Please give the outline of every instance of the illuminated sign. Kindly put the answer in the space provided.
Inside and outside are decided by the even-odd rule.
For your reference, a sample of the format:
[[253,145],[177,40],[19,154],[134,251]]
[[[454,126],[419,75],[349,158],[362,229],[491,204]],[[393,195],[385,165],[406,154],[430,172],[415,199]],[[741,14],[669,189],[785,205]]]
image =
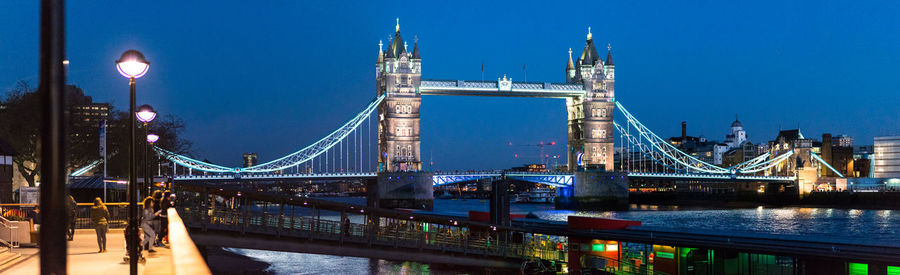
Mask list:
[[674,259],[674,255],[673,253],[663,252],[656,252],[655,255],[656,257],[668,259]]

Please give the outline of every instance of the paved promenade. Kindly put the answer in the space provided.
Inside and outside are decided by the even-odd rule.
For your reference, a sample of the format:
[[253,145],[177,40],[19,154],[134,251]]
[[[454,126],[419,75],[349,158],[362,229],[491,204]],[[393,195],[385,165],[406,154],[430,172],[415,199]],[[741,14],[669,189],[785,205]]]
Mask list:
[[[96,239],[96,235],[93,229],[78,229],[73,242],[68,242],[68,274],[128,274],[129,267],[127,262],[123,261],[125,253],[124,230],[120,229],[112,229],[107,235],[107,252],[99,254]],[[164,247],[158,247],[154,253],[143,252],[147,262],[139,265],[139,274],[172,274],[171,267],[171,255],[170,250]],[[39,274],[39,261],[38,250],[34,248],[13,249],[17,253],[21,253],[26,260],[1,273],[5,274]]]

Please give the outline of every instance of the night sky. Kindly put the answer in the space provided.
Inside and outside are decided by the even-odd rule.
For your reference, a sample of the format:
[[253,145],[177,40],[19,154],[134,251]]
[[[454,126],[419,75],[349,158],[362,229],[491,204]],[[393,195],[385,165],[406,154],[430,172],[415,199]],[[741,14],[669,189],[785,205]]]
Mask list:
[[[68,1],[67,48],[70,61],[69,82],[82,87],[95,101],[110,102],[122,111],[128,104],[127,81],[116,72],[113,61],[127,49],[140,49],[151,62],[150,72],[138,81],[138,104],[149,103],[162,113],[172,113],[184,119],[188,126],[187,137],[195,143],[195,155],[223,165],[238,166],[242,152],[258,152],[261,162],[274,159],[318,140],[361,110],[375,95],[374,67],[379,39],[386,41],[394,32],[395,17],[400,17],[401,31],[411,50],[414,36],[418,36],[423,63],[423,78],[480,80],[482,62],[486,81],[506,73],[517,81],[524,80],[523,63],[530,81],[563,82],[568,48],[580,56],[588,26],[593,27],[593,38],[598,45],[612,44],[616,70],[616,96],[636,117],[662,137],[680,135],[680,121],[688,121],[689,134],[722,140],[737,112],[753,143],[773,140],[779,128],[801,128],[805,135],[820,138],[823,132],[854,135],[857,145],[872,144],[872,136],[900,134],[900,19],[900,5],[895,1],[628,1],[624,3],[535,1],[357,2],[251,1]],[[537,147],[509,147],[507,143],[524,144],[552,141],[562,143],[547,153],[561,154],[566,138],[565,100],[468,97],[424,97],[422,113],[422,158],[441,170],[505,168],[537,161]],[[38,85],[39,1],[0,1],[0,89],[4,92],[22,79]]]

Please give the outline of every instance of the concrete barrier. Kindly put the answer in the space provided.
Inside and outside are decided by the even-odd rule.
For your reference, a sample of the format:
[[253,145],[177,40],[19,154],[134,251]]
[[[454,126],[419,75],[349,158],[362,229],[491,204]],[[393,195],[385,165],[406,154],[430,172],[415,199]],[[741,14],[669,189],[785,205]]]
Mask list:
[[169,221],[168,226],[169,231],[168,236],[170,243],[172,261],[172,268],[173,274],[212,274],[201,254],[190,237],[182,220],[174,208],[169,208],[167,213]]

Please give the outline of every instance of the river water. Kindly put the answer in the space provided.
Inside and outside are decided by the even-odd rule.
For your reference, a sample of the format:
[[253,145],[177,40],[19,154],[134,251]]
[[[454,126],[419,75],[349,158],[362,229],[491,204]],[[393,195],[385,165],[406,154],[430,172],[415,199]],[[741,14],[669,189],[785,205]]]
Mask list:
[[[855,242],[900,244],[900,210],[873,210],[793,207],[777,208],[708,209],[638,205],[632,205],[631,211],[584,211],[554,210],[552,204],[510,204],[511,213],[533,213],[543,219],[565,221],[569,215],[635,220],[641,221],[644,226],[660,227],[684,230],[699,230],[738,234],[743,233],[758,233],[788,235],[797,235],[826,240],[851,240]],[[438,274],[484,273],[480,270],[463,270],[453,266],[439,266],[408,262],[399,262],[374,259],[240,249],[227,249],[232,252],[244,255],[270,264],[268,272],[275,274]],[[434,201],[434,211],[466,216],[469,210],[488,211],[488,201],[475,199],[463,200],[448,199]],[[337,201],[364,205],[365,198],[328,198]]]

